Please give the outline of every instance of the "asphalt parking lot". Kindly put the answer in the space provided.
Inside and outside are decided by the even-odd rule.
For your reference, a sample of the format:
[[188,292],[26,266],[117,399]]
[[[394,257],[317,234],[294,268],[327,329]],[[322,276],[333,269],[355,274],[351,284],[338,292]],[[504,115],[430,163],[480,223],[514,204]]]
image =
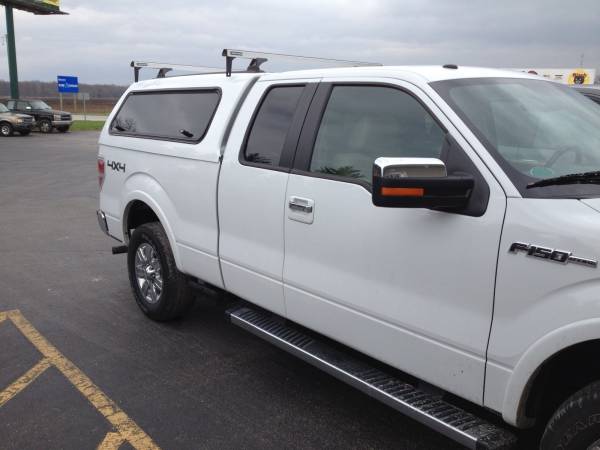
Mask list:
[[131,295],[126,270],[125,255],[112,256],[110,248],[117,243],[101,234],[94,215],[97,204],[96,144],[98,133],[90,132],[0,138],[0,449],[107,449],[111,448],[216,449],[297,449],[314,448],[365,449],[456,449],[453,443],[288,354],[225,322],[219,294],[201,293],[192,311],[182,320],[166,324],[151,322],[140,312]]

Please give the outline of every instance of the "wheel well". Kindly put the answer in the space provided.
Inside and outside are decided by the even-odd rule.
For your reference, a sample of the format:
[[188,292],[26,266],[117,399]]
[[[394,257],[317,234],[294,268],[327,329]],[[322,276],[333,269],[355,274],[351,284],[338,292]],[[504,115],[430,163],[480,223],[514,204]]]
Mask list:
[[129,237],[131,230],[132,230],[145,223],[154,222],[159,220],[157,216],[154,212],[148,205],[141,201],[135,200],[128,206],[126,215],[127,225],[126,232]]
[[600,350],[600,340],[591,340],[568,347],[546,360],[531,378],[522,401],[519,415],[522,420],[533,419],[537,422],[545,423],[564,400],[568,397],[588,384],[600,379],[600,361],[598,357]]

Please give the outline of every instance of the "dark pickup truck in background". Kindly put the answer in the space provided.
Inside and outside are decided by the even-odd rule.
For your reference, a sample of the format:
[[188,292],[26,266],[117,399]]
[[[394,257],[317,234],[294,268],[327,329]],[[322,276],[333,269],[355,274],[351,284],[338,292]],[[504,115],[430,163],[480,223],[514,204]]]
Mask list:
[[50,133],[54,128],[61,132],[67,132],[72,124],[72,115],[68,112],[54,110],[44,102],[40,100],[16,100],[12,99],[7,101],[7,106],[9,110],[16,112],[33,116],[35,120],[37,128],[44,133]]

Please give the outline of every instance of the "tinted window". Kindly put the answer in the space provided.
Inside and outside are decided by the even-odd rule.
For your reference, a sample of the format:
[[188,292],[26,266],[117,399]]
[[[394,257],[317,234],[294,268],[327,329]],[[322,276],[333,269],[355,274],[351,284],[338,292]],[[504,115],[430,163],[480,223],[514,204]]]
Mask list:
[[300,97],[305,86],[282,86],[273,88],[269,91],[262,102],[254,120],[244,151],[244,160],[251,162],[275,166],[279,165],[286,137]]
[[17,109],[21,110],[25,110],[28,106],[30,106],[28,102],[19,101],[18,103],[17,101]]
[[310,167],[310,171],[354,178],[370,182],[373,162],[379,157],[440,157],[444,136],[444,132],[417,100],[407,93],[394,88],[370,86],[337,86],[333,89],[325,111],[315,143]]
[[200,141],[206,133],[219,102],[220,94],[217,90],[207,90],[205,91],[177,91],[155,92],[141,92],[130,94],[125,101],[111,125],[111,133],[122,134],[144,137],[151,137],[196,142]]

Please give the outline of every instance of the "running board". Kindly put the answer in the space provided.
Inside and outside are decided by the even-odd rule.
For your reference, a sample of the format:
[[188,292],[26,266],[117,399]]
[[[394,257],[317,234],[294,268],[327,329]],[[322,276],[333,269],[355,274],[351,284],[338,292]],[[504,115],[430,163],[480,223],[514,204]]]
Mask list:
[[508,431],[444,401],[438,396],[421,390],[375,367],[328,344],[325,339],[319,340],[291,325],[284,324],[281,320],[260,310],[245,306],[231,308],[226,314],[232,323],[264,339],[358,389],[417,421],[427,426],[470,449],[479,450],[506,450],[516,448],[516,435]]

